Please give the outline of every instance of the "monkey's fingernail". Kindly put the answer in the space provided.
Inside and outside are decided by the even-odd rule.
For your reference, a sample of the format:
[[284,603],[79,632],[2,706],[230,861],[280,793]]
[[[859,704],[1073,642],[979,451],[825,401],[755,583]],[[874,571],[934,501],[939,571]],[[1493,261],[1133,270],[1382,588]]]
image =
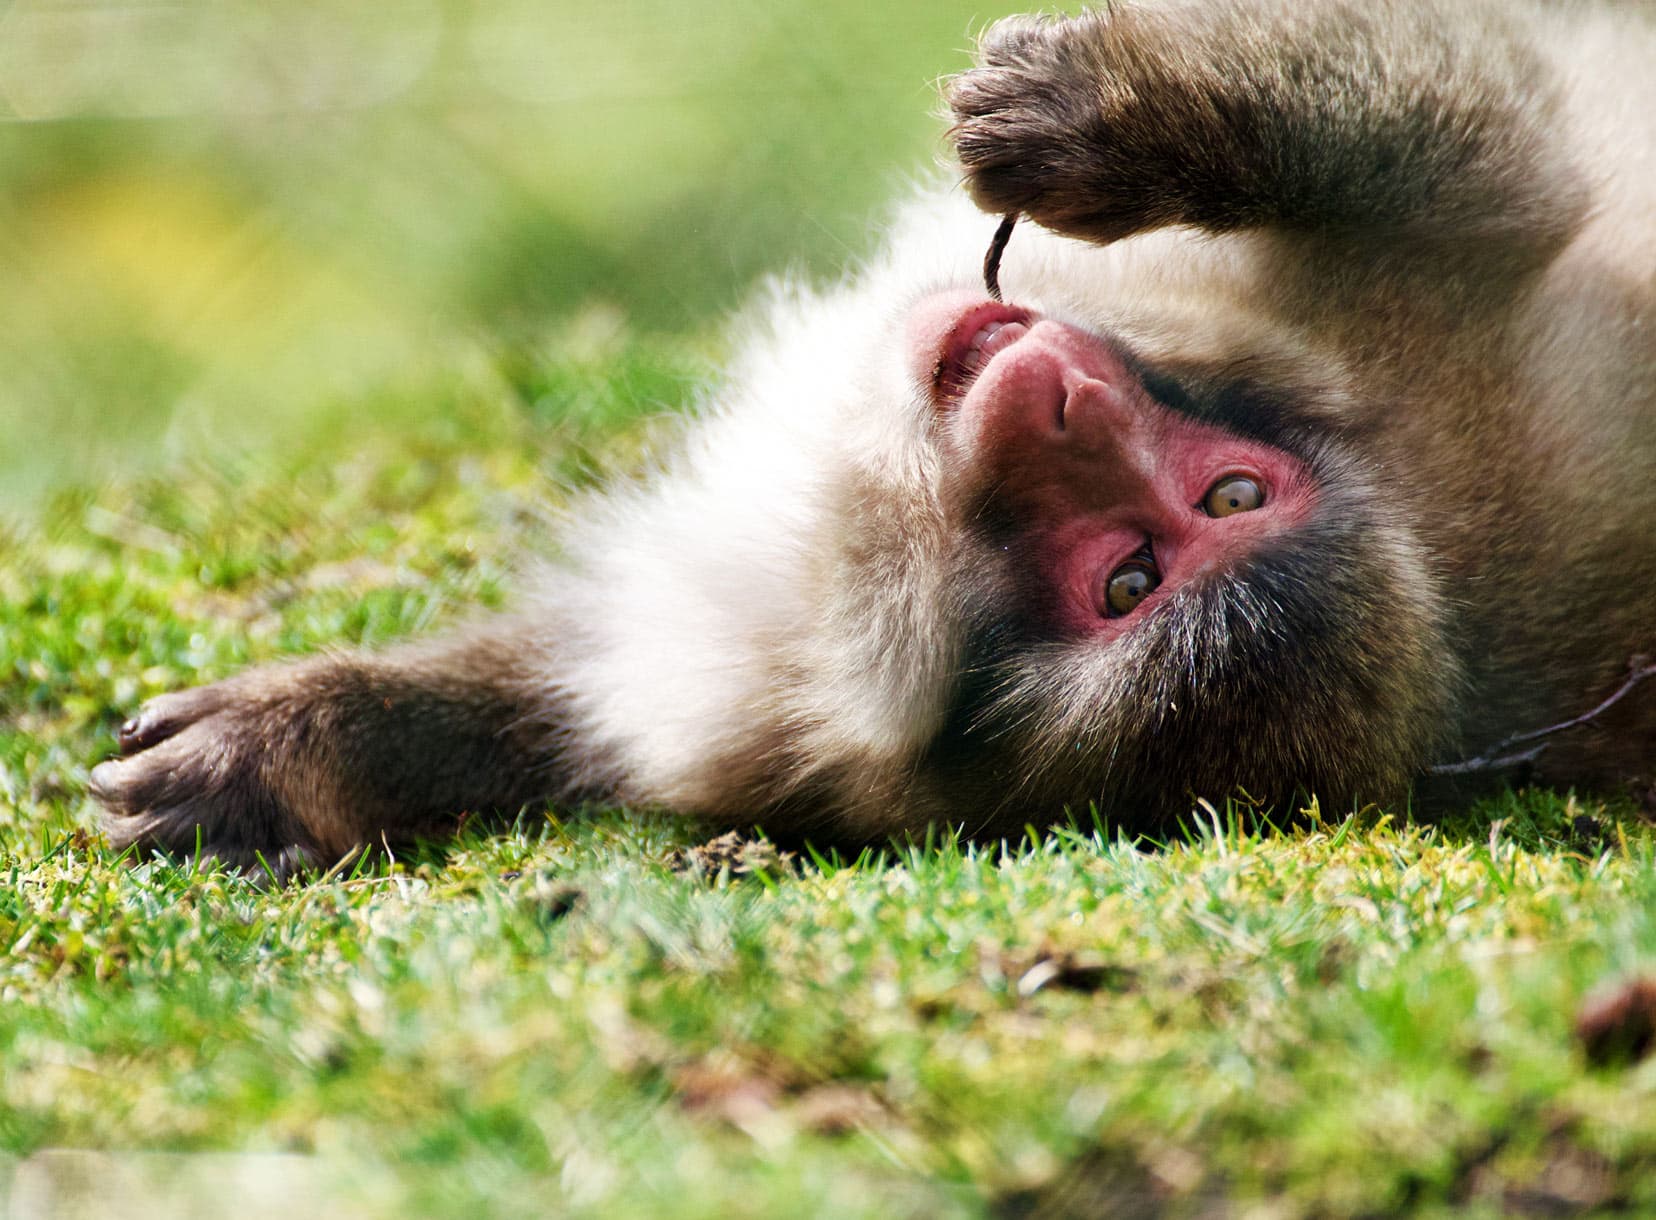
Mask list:
[[145,718],[140,714],[129,719],[121,725],[117,733],[117,743],[122,755],[129,755],[142,749],[148,744]]

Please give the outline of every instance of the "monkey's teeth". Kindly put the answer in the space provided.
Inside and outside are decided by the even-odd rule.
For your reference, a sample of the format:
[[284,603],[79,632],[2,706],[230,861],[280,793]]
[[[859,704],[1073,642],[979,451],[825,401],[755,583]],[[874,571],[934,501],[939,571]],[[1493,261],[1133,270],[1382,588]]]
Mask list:
[[998,321],[988,323],[975,334],[969,346],[969,351],[981,353],[982,359],[986,361],[1027,333],[1027,326],[1017,321]]
[[994,355],[1009,346],[1028,331],[1024,324],[1014,321],[991,321],[975,332],[958,362],[961,377],[968,381],[974,378]]
[[997,305],[985,305],[968,312],[949,336],[944,353],[932,375],[941,404],[956,401],[964,396],[984,369],[997,354],[1028,332],[1031,320],[1019,311]]

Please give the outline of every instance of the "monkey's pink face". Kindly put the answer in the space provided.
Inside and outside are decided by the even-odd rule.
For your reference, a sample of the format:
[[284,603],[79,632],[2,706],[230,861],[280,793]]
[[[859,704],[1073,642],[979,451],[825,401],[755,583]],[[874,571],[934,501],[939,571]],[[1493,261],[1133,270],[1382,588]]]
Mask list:
[[1313,507],[1316,486],[1306,464],[1281,449],[1186,416],[1155,400],[1126,360],[1104,340],[1078,328],[970,293],[950,292],[927,298],[910,314],[908,339],[916,377],[930,388],[962,494],[986,519],[1000,523],[1002,546],[1022,551],[1020,566],[1042,586],[1054,623],[1063,633],[1116,636],[1186,585],[1257,551],[1265,540],[1306,520]]

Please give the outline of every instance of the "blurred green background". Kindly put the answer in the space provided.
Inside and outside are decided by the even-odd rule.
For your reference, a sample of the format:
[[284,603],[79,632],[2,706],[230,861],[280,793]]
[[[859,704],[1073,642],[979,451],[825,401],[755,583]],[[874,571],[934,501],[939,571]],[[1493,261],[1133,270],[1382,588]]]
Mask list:
[[338,417],[416,388],[437,371],[592,330],[643,334],[708,332],[761,273],[790,267],[826,274],[869,249],[882,202],[943,158],[936,79],[965,65],[973,31],[1016,5],[963,0],[551,0],[322,0],[311,2],[0,0],[0,512],[22,509],[47,489],[208,452],[278,443],[306,421]]

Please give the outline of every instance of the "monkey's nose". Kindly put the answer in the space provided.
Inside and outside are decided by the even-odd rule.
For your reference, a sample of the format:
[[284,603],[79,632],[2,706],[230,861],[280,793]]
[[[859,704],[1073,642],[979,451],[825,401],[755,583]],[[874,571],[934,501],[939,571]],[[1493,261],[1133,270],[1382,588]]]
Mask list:
[[1096,428],[1113,432],[1119,431],[1130,424],[1132,416],[1127,395],[1121,387],[1098,377],[1065,377],[1065,397],[1058,419],[1059,430],[1068,431],[1074,428]]

